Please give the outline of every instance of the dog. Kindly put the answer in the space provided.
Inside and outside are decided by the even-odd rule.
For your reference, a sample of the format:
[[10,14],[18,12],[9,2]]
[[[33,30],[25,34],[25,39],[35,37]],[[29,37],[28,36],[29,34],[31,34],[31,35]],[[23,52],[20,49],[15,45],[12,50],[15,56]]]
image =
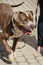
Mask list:
[[[21,5],[22,4],[24,3],[22,3],[18,5],[13,6],[12,4],[12,6],[8,4],[2,3],[0,3],[0,26],[2,29],[2,33],[0,35],[0,39],[2,42],[4,46],[9,54],[8,56],[10,61],[12,62],[12,61],[15,56],[15,50],[17,43],[17,42],[19,38],[23,33],[29,35],[32,31],[34,29],[33,18],[33,12],[28,10],[23,12],[24,11],[14,12],[13,13],[12,7],[15,7]],[[12,48],[10,47],[9,46],[7,42],[7,40],[10,40],[8,39],[13,39],[13,44]]]

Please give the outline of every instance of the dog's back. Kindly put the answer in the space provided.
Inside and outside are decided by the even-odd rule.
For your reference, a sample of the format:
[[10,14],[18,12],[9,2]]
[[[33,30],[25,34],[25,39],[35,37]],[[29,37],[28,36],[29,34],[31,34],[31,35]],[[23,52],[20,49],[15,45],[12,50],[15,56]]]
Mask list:
[[[5,26],[5,28],[7,24],[9,24],[11,17],[13,13],[11,6],[8,4],[2,4],[1,2],[0,7],[0,24],[2,27]],[[6,25],[4,25],[4,24],[5,24]]]
[[12,13],[12,9],[10,5],[8,4],[0,3],[0,12],[11,13]]

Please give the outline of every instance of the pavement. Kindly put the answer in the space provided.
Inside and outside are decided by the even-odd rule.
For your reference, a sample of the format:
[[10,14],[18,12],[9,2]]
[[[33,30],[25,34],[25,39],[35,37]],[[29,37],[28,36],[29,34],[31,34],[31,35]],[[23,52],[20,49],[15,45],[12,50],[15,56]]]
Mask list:
[[[16,57],[15,58],[13,63],[12,61],[12,64],[9,63],[7,57],[7,53],[4,47],[0,41],[0,65],[43,65],[43,58],[42,54],[37,52],[36,49],[37,45],[37,41],[34,35],[32,36],[30,36],[22,35],[18,41],[15,52],[16,53]],[[8,41],[11,43],[8,45],[12,46],[12,42],[14,42],[12,40]]]

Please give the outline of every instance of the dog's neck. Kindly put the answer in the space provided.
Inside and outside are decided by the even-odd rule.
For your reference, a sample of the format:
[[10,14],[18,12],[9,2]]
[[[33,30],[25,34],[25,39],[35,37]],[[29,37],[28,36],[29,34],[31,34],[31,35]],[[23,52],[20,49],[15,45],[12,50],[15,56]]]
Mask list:
[[14,19],[12,15],[12,24],[14,28]]

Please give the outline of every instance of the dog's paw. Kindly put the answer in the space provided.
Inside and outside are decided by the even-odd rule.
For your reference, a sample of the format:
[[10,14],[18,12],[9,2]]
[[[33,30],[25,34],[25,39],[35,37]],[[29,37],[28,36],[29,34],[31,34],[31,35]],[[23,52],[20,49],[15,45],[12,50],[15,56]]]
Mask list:
[[9,61],[12,62],[13,62],[16,56],[15,52],[13,52],[7,57],[9,57]]
[[16,57],[16,53],[14,51],[13,55],[14,59]]
[[9,57],[9,61],[12,62],[14,61],[14,54],[12,53],[7,57]]

